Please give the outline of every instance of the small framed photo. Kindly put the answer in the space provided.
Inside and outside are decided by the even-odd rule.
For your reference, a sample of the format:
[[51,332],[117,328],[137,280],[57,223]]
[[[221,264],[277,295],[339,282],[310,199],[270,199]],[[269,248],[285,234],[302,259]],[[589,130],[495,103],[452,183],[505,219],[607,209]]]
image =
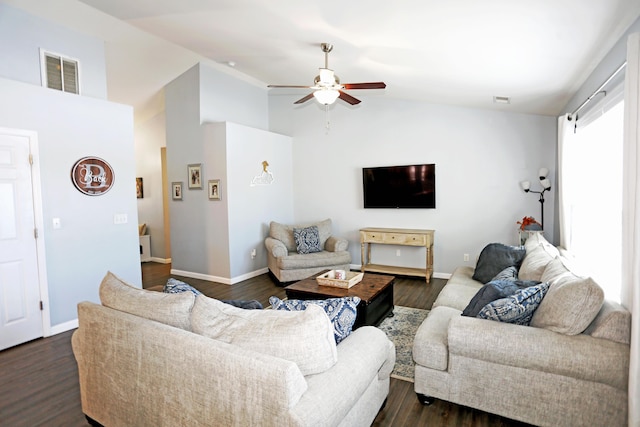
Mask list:
[[137,177],[136,180],[136,194],[139,199],[144,197],[143,192],[143,178],[141,177]]
[[208,196],[210,200],[221,200],[220,191],[220,182],[219,178],[214,180],[209,180],[208,183]]
[[182,182],[172,182],[171,190],[172,194],[172,199],[175,200],[181,200],[183,199],[182,190]]
[[202,189],[202,164],[188,164],[188,189]]

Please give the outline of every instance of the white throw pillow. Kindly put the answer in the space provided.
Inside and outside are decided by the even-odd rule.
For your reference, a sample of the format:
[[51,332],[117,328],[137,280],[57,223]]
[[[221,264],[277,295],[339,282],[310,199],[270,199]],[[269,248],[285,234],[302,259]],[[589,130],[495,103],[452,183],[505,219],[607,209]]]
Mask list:
[[193,331],[204,336],[254,351],[270,355],[296,363],[304,376],[324,372],[337,362],[337,352],[333,326],[324,310],[318,306],[309,306],[306,310],[293,312],[274,310],[246,310],[229,305],[200,294],[196,299],[191,318]]
[[522,280],[530,280],[543,281],[541,277],[548,263],[560,255],[558,249],[547,241],[541,233],[535,233],[529,237],[525,243],[526,254],[523,260],[518,273],[518,278]]

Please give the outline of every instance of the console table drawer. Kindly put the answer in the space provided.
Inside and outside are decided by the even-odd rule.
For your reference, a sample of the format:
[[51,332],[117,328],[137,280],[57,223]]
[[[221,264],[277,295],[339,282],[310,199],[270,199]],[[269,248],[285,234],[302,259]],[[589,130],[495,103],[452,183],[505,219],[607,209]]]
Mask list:
[[427,238],[428,236],[417,234],[384,233],[370,232],[362,232],[362,241],[366,242],[386,244],[411,245],[420,246],[424,246],[428,244]]
[[427,243],[426,236],[422,235],[412,234],[400,234],[390,233],[386,235],[385,243],[394,244],[408,245],[425,246]]
[[385,243],[385,233],[369,232],[361,232],[361,241],[367,242],[380,243]]

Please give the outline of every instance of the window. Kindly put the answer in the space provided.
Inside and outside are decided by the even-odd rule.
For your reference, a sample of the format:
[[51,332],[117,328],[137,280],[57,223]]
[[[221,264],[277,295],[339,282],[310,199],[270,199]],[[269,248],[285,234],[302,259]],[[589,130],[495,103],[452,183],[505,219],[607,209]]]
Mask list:
[[72,93],[79,94],[78,67],[78,61],[48,52],[41,51],[41,69],[43,86],[50,88]]
[[584,267],[585,274],[589,275],[604,289],[606,298],[620,302],[622,214],[622,160],[624,103],[618,98],[615,103],[609,102],[609,109],[601,108],[592,115],[585,125],[580,125],[579,119],[577,132],[567,145],[565,166],[562,177],[565,181],[565,195],[569,209],[570,239],[568,246],[579,264]]

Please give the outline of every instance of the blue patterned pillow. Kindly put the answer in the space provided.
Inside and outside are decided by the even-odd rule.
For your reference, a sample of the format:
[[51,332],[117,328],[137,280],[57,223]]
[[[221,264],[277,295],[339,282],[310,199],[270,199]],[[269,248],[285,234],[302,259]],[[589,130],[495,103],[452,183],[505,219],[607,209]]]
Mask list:
[[306,254],[318,252],[322,251],[320,245],[319,230],[317,226],[312,226],[304,228],[293,228],[294,239],[296,244],[297,252],[301,254]]
[[325,311],[333,325],[336,344],[338,344],[352,332],[352,328],[356,318],[357,311],[356,307],[360,301],[360,297],[331,298],[324,300],[281,300],[274,296],[270,296],[269,301],[273,309],[277,310],[292,311],[302,311],[306,309],[308,305],[313,304],[322,307]]
[[511,296],[493,301],[482,308],[476,317],[492,320],[528,326],[529,325],[535,311],[541,302],[549,288],[549,283],[544,282],[537,285],[521,289]]
[[192,292],[196,295],[202,295],[202,293],[190,285],[186,283],[173,278],[169,278],[163,289],[163,292],[168,293],[179,293],[188,291]]

